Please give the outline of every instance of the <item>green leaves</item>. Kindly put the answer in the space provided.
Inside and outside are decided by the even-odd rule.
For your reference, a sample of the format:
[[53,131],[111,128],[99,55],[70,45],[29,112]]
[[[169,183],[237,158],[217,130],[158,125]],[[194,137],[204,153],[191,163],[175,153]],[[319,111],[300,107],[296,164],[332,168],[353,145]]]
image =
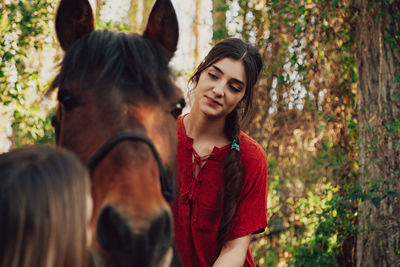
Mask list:
[[[12,129],[12,134],[11,138],[16,146],[31,144],[38,142],[52,142],[53,136],[49,121],[46,117],[49,107],[46,105],[40,105],[41,99],[47,87],[48,80],[53,77],[43,77],[43,72],[39,75],[40,70],[43,66],[43,54],[49,51],[43,52],[46,49],[55,51],[53,47],[49,49],[53,41],[53,10],[56,0],[34,0],[32,1],[8,1],[6,5],[3,0],[0,17],[0,103],[5,107],[4,111],[5,116],[11,116],[12,121],[0,121],[0,127],[4,129]],[[42,56],[39,61],[37,59],[41,54]]]

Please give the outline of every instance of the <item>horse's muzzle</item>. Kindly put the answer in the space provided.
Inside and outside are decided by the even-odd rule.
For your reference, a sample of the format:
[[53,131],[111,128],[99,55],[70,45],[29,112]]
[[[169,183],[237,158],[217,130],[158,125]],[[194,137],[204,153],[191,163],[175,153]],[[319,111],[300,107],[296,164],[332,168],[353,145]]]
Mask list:
[[105,261],[110,263],[105,266],[114,266],[123,267],[128,266],[153,267],[165,265],[165,261],[169,262],[172,255],[171,249],[173,242],[172,220],[170,215],[167,211],[163,211],[148,224],[148,227],[135,228],[135,222],[127,221],[116,209],[111,206],[105,206],[102,210],[98,218],[97,227],[97,238],[103,250],[107,253]]

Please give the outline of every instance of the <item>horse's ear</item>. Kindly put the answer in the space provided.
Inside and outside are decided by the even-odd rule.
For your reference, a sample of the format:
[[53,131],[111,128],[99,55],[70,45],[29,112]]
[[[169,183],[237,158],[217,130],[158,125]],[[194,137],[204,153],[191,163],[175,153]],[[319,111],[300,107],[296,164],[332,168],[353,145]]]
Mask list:
[[56,30],[57,36],[61,46],[66,51],[75,41],[94,30],[94,24],[92,10],[90,4],[87,0],[61,0],[57,13],[56,18]]
[[143,35],[157,42],[163,46],[167,50],[169,59],[171,58],[176,50],[178,39],[179,34],[178,23],[175,11],[172,4],[169,0],[157,0],[153,7],[148,20],[146,28]]

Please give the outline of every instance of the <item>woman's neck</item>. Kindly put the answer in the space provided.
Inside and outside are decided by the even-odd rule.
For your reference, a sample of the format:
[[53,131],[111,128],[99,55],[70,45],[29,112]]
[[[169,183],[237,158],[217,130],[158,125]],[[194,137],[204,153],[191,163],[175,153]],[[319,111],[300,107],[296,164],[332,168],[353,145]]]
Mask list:
[[187,135],[192,138],[196,141],[208,141],[207,143],[211,141],[215,146],[220,147],[225,145],[229,142],[226,138],[224,133],[224,129],[225,123],[224,118],[218,118],[214,119],[210,118],[199,112],[191,112],[184,118],[184,122],[185,130]]

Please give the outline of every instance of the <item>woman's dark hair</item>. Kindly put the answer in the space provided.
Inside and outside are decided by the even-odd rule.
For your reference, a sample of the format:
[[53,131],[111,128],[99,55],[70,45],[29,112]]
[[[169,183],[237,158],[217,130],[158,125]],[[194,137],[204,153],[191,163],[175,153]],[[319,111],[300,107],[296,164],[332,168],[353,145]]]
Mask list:
[[[213,47],[188,82],[196,85],[202,72],[215,63],[225,58],[241,61],[244,66],[246,77],[246,90],[242,100],[243,107],[241,107],[242,111],[240,113],[236,107],[226,118],[224,131],[226,136],[231,142],[236,138],[239,143],[239,137],[241,125],[247,124],[251,121],[253,113],[253,98],[254,92],[253,88],[257,81],[262,68],[262,60],[260,55],[255,47],[237,38],[228,38],[218,43]],[[226,242],[230,232],[230,227],[237,210],[237,202],[243,183],[243,171],[240,157],[240,153],[236,150],[231,150],[224,161],[223,174],[223,187],[222,185],[223,203],[222,218],[219,227],[217,241],[221,249],[225,242]]]
[[90,192],[90,183],[88,174],[85,168],[74,155],[61,149],[56,149],[49,146],[23,147],[1,155],[0,156],[0,266],[15,267],[26,267],[31,266],[54,267],[85,266],[87,262],[87,254],[86,233],[87,219],[86,212],[87,198]]

